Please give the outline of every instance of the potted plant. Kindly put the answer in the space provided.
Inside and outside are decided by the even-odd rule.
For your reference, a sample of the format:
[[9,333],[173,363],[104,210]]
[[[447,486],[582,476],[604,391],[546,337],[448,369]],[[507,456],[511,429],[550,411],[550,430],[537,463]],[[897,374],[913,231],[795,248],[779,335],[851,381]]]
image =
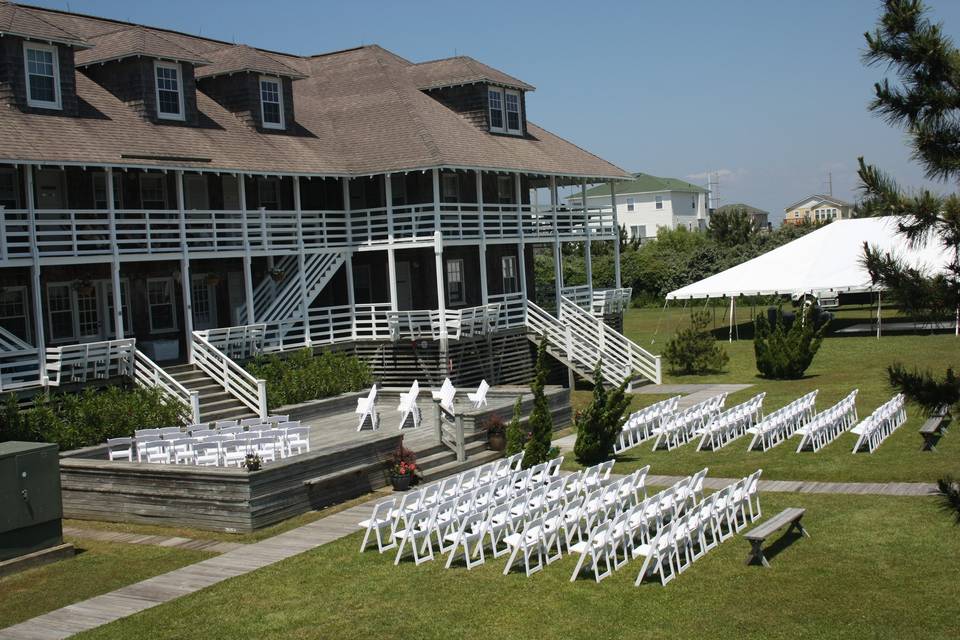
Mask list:
[[501,416],[497,414],[491,414],[482,421],[481,425],[481,429],[487,432],[488,444],[491,450],[498,451],[504,451],[506,447],[506,426]]
[[82,296],[89,296],[93,294],[95,289],[93,283],[87,278],[82,278],[75,282],[75,290]]
[[413,451],[404,447],[401,443],[391,456],[389,463],[389,467],[391,483],[395,491],[406,491],[410,486],[418,471],[416,463],[416,456]]
[[269,272],[270,277],[277,283],[281,283],[285,278],[285,271],[282,269],[276,267],[272,267]]
[[248,454],[245,458],[243,463],[243,467],[248,471],[259,471],[262,467],[262,460],[259,455],[255,454]]

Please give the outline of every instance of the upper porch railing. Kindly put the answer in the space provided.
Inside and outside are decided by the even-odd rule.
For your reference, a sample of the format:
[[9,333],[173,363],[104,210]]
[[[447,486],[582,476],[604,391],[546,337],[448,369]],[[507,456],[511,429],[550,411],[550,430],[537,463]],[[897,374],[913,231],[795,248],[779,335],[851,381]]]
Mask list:
[[181,253],[183,247],[191,254],[244,253],[296,253],[301,241],[306,252],[392,243],[433,243],[435,230],[440,230],[445,242],[512,239],[532,241],[575,241],[585,238],[588,230],[593,240],[613,239],[616,234],[610,209],[570,210],[545,206],[496,204],[480,207],[475,203],[443,203],[436,210],[432,204],[394,207],[390,216],[386,208],[373,208],[350,211],[334,210],[272,211],[261,209],[242,211],[212,210],[48,210],[0,209],[0,263],[33,257],[34,247],[39,258],[110,255],[115,251],[122,255]]

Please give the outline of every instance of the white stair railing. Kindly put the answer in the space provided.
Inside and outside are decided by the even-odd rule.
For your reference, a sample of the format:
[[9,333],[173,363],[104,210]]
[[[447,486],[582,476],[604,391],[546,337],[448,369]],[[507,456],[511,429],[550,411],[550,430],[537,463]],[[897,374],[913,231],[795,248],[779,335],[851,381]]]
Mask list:
[[[267,322],[302,316],[299,276],[299,269],[294,267],[292,277],[288,276],[283,282],[277,285],[277,293],[273,300],[261,310],[256,307],[257,322]],[[320,293],[345,261],[345,254],[341,252],[324,252],[306,255],[304,262],[305,266],[304,273],[307,289],[307,304],[311,303]]]
[[125,339],[75,344],[46,348],[46,374],[50,387],[68,383],[81,383],[91,379],[104,380],[115,377],[132,377],[135,346],[136,340],[132,339]]
[[261,418],[267,417],[266,384],[264,380],[255,378],[242,367],[208,341],[203,331],[195,331],[192,335],[192,346],[193,364],[205,372],[227,392],[253,411]]
[[135,383],[143,387],[160,389],[164,395],[182,404],[189,411],[193,424],[200,423],[199,392],[188,390],[168,373],[161,368],[141,351],[134,349],[134,358],[133,379]]
[[[0,326],[0,392],[27,387],[37,386],[43,383],[38,349]],[[4,207],[0,207],[1,214]]]

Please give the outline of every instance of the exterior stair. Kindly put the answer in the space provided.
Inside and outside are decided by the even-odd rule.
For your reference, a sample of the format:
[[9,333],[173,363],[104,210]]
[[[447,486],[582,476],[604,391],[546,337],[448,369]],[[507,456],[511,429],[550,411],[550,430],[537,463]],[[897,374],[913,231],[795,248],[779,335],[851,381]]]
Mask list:
[[456,459],[456,454],[448,446],[438,443],[426,449],[417,450],[417,464],[421,471],[423,482],[429,482],[473,468],[502,457],[504,453],[496,451],[489,450],[487,444],[487,436],[485,432],[465,434],[465,445],[466,459],[460,463]]
[[[269,276],[259,283],[254,292],[254,308],[255,322],[272,322],[302,317],[299,264],[296,256],[289,255],[281,257],[274,265],[285,273],[283,282],[276,283]],[[304,261],[304,267],[306,286],[306,299],[308,305],[319,295],[346,260],[345,254],[340,251],[308,253]],[[239,324],[248,324],[246,306],[238,308]]]
[[190,364],[182,364],[163,368],[172,377],[189,390],[198,392],[201,422],[207,422],[248,418],[257,416],[248,407],[228,393],[202,370]]

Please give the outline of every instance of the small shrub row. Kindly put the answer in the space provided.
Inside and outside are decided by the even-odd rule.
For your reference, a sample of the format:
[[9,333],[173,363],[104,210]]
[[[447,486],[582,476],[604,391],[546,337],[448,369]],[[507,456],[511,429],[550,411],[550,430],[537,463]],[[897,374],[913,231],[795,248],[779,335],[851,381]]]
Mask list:
[[268,407],[273,408],[360,390],[371,385],[373,380],[368,365],[357,357],[345,353],[323,352],[315,355],[311,349],[302,349],[284,358],[275,355],[261,356],[247,364],[246,368],[253,376],[266,380]]

